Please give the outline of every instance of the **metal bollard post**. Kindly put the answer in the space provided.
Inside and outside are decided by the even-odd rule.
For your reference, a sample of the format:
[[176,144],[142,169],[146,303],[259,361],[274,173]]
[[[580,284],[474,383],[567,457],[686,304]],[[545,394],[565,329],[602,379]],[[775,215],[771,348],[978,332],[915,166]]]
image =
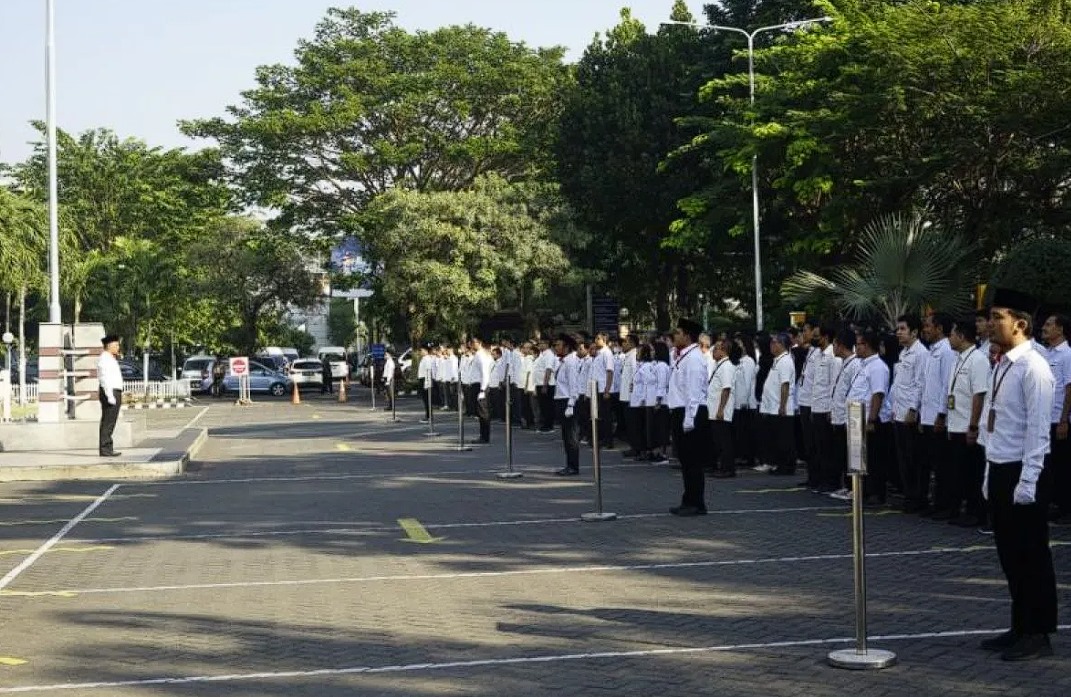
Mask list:
[[464,400],[463,387],[459,380],[457,392],[458,425],[458,441],[455,450],[458,452],[469,452],[473,449],[465,443],[464,428],[465,415],[464,410]]
[[592,445],[593,449],[592,458],[596,500],[596,512],[582,514],[580,519],[586,522],[598,522],[615,520],[618,514],[610,512],[604,512],[603,507],[601,476],[601,457],[599,445],[599,396],[596,382],[592,380],[589,384],[589,399],[591,406],[592,438]]
[[396,383],[392,375],[390,383],[390,394],[391,402],[392,422],[397,423],[401,420],[397,416],[396,408],[397,402]]
[[506,393],[505,398],[505,437],[507,460],[507,468],[505,472],[498,473],[497,477],[501,479],[515,479],[523,477],[523,473],[514,470],[513,465],[512,422],[511,414],[512,392],[510,388],[510,381],[509,368],[507,367],[505,374]]
[[866,452],[866,431],[865,410],[863,402],[853,402],[848,405],[847,437],[848,441],[848,463],[852,481],[852,508],[854,583],[856,626],[856,645],[854,649],[845,649],[833,651],[828,654],[828,661],[832,667],[854,670],[872,670],[886,668],[896,664],[897,658],[895,653],[886,650],[867,648],[867,619],[864,524],[863,510],[864,478],[867,473]]
[[428,404],[428,431],[423,435],[426,437],[437,437],[442,435],[434,430],[434,407],[432,403],[432,384],[430,379],[426,389]]
[[374,411],[376,408],[376,403],[375,396],[376,392],[375,385],[375,372],[374,363],[369,366],[370,379],[371,391],[371,409]]

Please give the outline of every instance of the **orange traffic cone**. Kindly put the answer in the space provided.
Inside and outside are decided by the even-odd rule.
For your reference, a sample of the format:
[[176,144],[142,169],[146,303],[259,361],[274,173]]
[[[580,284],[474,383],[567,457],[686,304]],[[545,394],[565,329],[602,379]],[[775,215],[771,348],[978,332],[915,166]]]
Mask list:
[[292,398],[291,402],[295,405],[301,405],[301,400],[300,393],[298,384],[295,382],[292,388]]
[[342,380],[340,383],[338,401],[341,403],[345,403],[347,400],[347,395],[346,380]]

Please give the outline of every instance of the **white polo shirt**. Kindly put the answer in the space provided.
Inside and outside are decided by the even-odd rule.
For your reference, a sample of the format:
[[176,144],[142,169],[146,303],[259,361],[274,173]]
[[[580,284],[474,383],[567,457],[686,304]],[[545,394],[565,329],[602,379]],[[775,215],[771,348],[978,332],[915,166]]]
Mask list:
[[946,396],[952,407],[947,410],[946,426],[950,433],[963,434],[968,431],[973,399],[977,395],[984,395],[989,389],[990,366],[987,355],[973,345],[955,355],[957,359],[946,389]]
[[791,387],[796,379],[795,369],[791,354],[787,351],[775,359],[764,383],[760,413],[768,415],[778,415],[780,410],[781,386],[787,383],[790,387],[785,409],[785,416],[791,416],[796,411]]
[[725,406],[722,421],[732,422],[735,405],[734,393],[736,380],[735,378],[737,369],[728,358],[715,362],[714,367],[708,380],[707,397],[708,415],[711,421],[716,420],[718,409],[721,403],[722,394],[725,389],[730,389],[729,398]]

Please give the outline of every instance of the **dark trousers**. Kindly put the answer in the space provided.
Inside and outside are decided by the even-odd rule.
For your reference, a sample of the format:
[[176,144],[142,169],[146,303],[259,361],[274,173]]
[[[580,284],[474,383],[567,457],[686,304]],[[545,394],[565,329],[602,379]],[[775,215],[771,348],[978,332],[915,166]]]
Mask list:
[[706,406],[700,406],[694,419],[694,428],[685,434],[683,427],[685,414],[685,409],[681,408],[671,410],[672,425],[674,440],[677,445],[684,489],[681,500],[681,506],[692,507],[705,510],[705,495],[704,454],[710,444],[710,427]]
[[600,392],[599,399],[598,423],[600,447],[614,448],[614,444],[616,413],[617,399],[612,394],[607,396]]
[[795,471],[796,461],[795,417],[791,415],[783,416],[764,414],[760,425],[765,451],[763,459],[766,463],[772,465],[782,472]]
[[891,451],[894,437],[890,423],[876,423],[873,432],[868,432],[866,438],[867,468],[867,474],[864,485],[864,492],[867,497],[874,497],[881,502],[886,502],[887,490],[892,466]]
[[566,468],[579,472],[579,435],[576,415],[565,417],[568,399],[555,400],[557,406],[558,420],[561,425],[562,440],[566,458]]
[[958,500],[954,500],[954,480],[955,468],[948,451],[948,436],[946,431],[938,431],[932,426],[923,426],[920,443],[923,463],[922,476],[928,486],[931,473],[933,473],[933,509],[940,511],[954,510],[958,505]]
[[844,486],[847,469],[847,425],[830,425],[829,456],[826,461],[826,467],[823,472],[823,482],[838,489]]
[[739,408],[734,411],[733,425],[734,435],[734,448],[737,456],[748,467],[753,467],[755,464],[755,423],[757,416],[757,410]]
[[114,452],[113,433],[119,415],[122,402],[122,390],[113,390],[114,405],[109,403],[104,389],[98,389],[98,396],[101,406],[101,419],[99,427],[99,453],[104,454]]
[[810,476],[812,461],[814,458],[814,436],[812,420],[812,408],[809,406],[799,406],[798,422],[799,436],[797,440],[797,444],[799,448],[798,457],[807,463],[807,468]]
[[629,432],[630,420],[628,415],[630,407],[627,399],[623,400],[618,393],[614,395],[615,421],[614,437],[629,443]]
[[491,415],[489,401],[485,393],[484,399],[479,399],[480,384],[473,384],[468,386],[468,396],[473,408],[473,414],[478,418],[479,422],[480,442],[486,443],[490,443],[490,431]]
[[733,431],[733,425],[731,421],[713,420],[710,425],[717,469],[722,472],[732,473],[736,470]]
[[388,383],[383,385],[383,389],[387,400],[386,409],[393,412],[394,408],[395,393],[393,383]]
[[1035,503],[1027,505],[1014,505],[1013,493],[1021,475],[1022,463],[989,464],[988,500],[991,511],[993,532],[1001,567],[1006,577],[1012,601],[1011,616],[1011,629],[1018,634],[1048,634],[1057,631],[1057,598],[1056,583],[1049,543],[1046,490],[1042,482],[1038,483]]
[[1071,514],[1071,439],[1057,440],[1056,429],[1057,424],[1052,424],[1050,430],[1050,451],[1045,460],[1045,468],[1042,475],[1050,482],[1049,491],[1051,491],[1052,501],[1058,508],[1060,515],[1065,516]]
[[420,391],[422,402],[424,406],[425,414],[424,418],[430,421],[430,413],[432,401],[432,395],[431,388],[427,387],[421,386]]
[[528,412],[526,395],[521,387],[513,385],[509,385],[510,397],[512,401],[511,406],[511,419],[515,425],[523,425],[530,422],[530,416]]
[[627,412],[628,424],[628,441],[632,449],[638,453],[644,453],[649,447],[647,435],[648,431],[646,422],[647,414],[647,409],[644,407],[629,407]]
[[908,424],[901,422],[893,422],[893,433],[895,450],[905,504],[924,505],[928,503],[929,489],[929,469],[923,466],[923,454],[920,449],[921,439],[917,424]]
[[587,396],[581,396],[577,398],[575,409],[575,415],[577,422],[579,433],[579,437],[582,442],[590,442],[592,434],[590,400]]
[[984,449],[976,443],[972,445],[968,444],[965,433],[949,433],[947,451],[952,467],[952,475],[949,481],[949,497],[952,510],[959,512],[965,506],[965,513],[978,518],[980,522],[986,522],[986,505],[982,493],[985,464]]
[[830,486],[831,482],[824,476],[832,469],[827,460],[831,457],[832,426],[830,413],[816,412],[812,410],[810,416],[811,443],[812,447],[811,457],[807,459],[808,482],[811,486],[818,487]]
[[667,407],[663,405],[656,407],[646,407],[647,442],[648,448],[652,450],[664,448],[669,445],[671,425],[670,413]]
[[491,417],[496,420],[504,420],[505,416],[504,409],[505,404],[503,391],[500,387],[490,386],[486,392],[486,396],[488,401]]
[[[476,417],[476,412],[475,397],[478,392],[478,384],[464,384],[462,391],[463,393],[465,415],[469,417]],[[477,388],[475,393],[473,392],[473,388]]]
[[458,388],[458,382],[444,382],[445,398],[445,406],[452,410],[457,408]]
[[541,386],[537,388],[537,395],[539,403],[540,421],[540,430],[553,430],[556,410],[554,395],[554,388],[549,386],[545,387]]

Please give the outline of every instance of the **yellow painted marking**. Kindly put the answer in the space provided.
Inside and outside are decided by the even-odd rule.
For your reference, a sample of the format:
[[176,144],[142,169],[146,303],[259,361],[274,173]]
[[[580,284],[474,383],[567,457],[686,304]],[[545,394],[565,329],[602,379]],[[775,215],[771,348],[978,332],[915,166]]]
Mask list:
[[4,590],[0,592],[0,597],[4,596],[19,597],[53,597],[72,598],[77,596],[77,593],[70,591],[14,591]]
[[398,519],[399,524],[407,534],[405,541],[421,544],[430,544],[438,542],[445,538],[437,538],[432,536],[427,530],[418,520],[410,518]]
[[[879,510],[875,511],[866,511],[863,513],[867,516],[876,516],[899,515],[903,512],[895,510]],[[851,517],[852,513],[850,512],[836,513],[818,513],[818,517]]]
[[790,488],[778,488],[756,489],[745,489],[737,490],[737,493],[750,493],[754,494],[777,493],[794,492],[805,491],[807,487],[794,487]]
[[[115,548],[111,546],[97,545],[99,546],[71,547],[53,547],[44,553],[68,552],[75,553],[80,553],[110,550]],[[34,553],[34,549],[19,549],[15,550],[10,550],[0,551],[0,556],[17,555],[28,555]]]
[[337,443],[335,447],[338,451],[348,452],[353,450],[348,444],[342,443]]
[[[0,521],[0,527],[52,524],[61,523],[67,523],[68,519],[52,519],[50,520],[36,520],[14,521]],[[138,520],[138,517],[126,516],[125,517],[103,518],[86,518],[81,522],[117,522]]]
[[28,662],[26,660],[12,657],[4,656],[0,656],[0,665],[7,666],[18,666],[26,664]]

